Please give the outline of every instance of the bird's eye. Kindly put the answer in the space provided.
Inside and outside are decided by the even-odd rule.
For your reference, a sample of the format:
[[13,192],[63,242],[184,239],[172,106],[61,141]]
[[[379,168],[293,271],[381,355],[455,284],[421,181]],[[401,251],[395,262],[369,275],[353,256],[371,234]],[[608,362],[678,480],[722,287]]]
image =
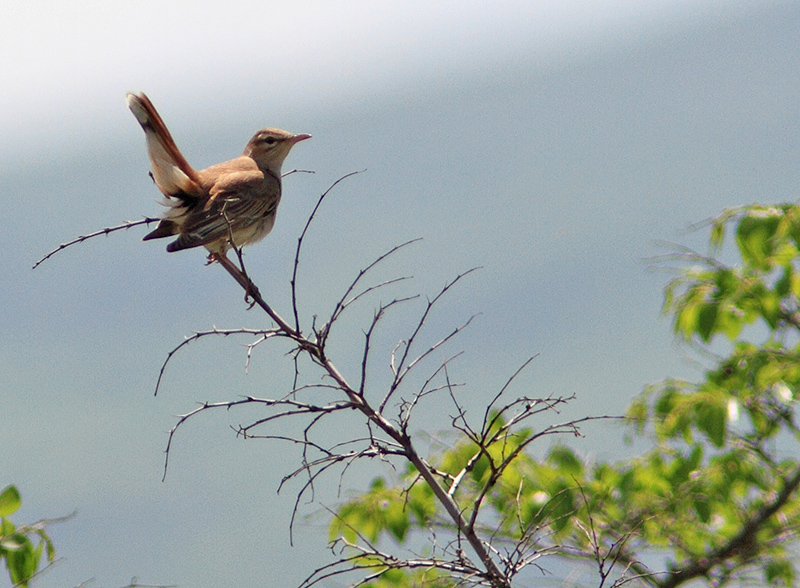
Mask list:
[[266,144],[269,145],[274,145],[277,141],[277,139],[273,136],[268,136],[263,139]]

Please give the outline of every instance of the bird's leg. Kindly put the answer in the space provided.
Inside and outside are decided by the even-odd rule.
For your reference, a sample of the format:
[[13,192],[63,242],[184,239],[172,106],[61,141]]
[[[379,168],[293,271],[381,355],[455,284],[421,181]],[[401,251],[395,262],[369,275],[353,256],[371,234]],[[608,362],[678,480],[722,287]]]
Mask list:
[[[256,299],[255,294],[257,289],[248,276],[245,268],[241,248],[236,246],[234,241],[233,228],[226,209],[228,202],[227,200],[222,208],[221,213],[225,220],[228,228],[228,242],[230,246],[236,253],[239,263],[240,269],[235,267],[227,257],[227,253],[223,253],[218,256],[213,254],[209,257],[217,258],[226,269],[245,289],[245,302],[250,304],[251,309],[256,303]],[[250,303],[250,297],[254,299]]]
[[234,250],[237,256],[239,263],[240,268],[242,273],[247,276],[246,268],[245,267],[243,258],[242,249],[238,247],[231,242],[232,249]]
[[264,301],[259,291],[249,278],[238,269],[226,256],[222,255],[212,254],[213,259],[219,262],[229,273],[253,298],[253,304],[256,304],[264,310],[278,325],[281,331],[288,336],[298,341],[306,341],[302,337],[301,333],[293,328]]
[[256,304],[256,300],[260,295],[258,289],[249,278],[245,272],[241,270],[223,254],[215,254],[211,253],[209,257],[219,262],[238,283],[242,286],[245,291],[245,301],[249,302],[252,297],[251,307]]
[[[246,289],[245,296],[245,302],[249,302],[250,297],[256,287],[255,286],[250,279],[245,267],[243,257],[242,249],[236,246],[231,243],[232,247],[235,252],[238,259],[241,273],[245,278],[251,287]],[[255,304],[255,299],[254,299],[249,308],[252,308]]]

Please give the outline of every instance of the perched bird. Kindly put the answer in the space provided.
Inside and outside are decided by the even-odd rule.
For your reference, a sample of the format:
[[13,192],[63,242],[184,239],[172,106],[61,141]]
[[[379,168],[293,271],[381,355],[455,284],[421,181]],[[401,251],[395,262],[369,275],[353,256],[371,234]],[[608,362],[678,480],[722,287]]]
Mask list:
[[210,258],[221,262],[232,246],[239,248],[264,238],[273,227],[277,208],[281,197],[281,165],[294,144],[311,137],[306,134],[295,135],[279,129],[269,128],[258,131],[248,143],[241,157],[197,171],[190,166],[177,147],[161,118],[146,95],[128,93],[126,99],[129,107],[145,132],[152,178],[165,197],[168,209],[155,229],[144,237],[145,240],[177,236],[166,248],[170,252],[201,246],[210,251]]

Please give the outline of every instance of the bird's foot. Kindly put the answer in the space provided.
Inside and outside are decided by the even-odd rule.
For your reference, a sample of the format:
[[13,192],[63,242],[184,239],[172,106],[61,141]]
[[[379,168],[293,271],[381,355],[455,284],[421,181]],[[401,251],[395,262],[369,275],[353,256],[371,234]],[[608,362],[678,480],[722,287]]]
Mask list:
[[245,303],[249,305],[247,310],[252,309],[257,303],[258,298],[260,298],[260,293],[257,287],[250,281],[247,288],[246,287],[244,299]]

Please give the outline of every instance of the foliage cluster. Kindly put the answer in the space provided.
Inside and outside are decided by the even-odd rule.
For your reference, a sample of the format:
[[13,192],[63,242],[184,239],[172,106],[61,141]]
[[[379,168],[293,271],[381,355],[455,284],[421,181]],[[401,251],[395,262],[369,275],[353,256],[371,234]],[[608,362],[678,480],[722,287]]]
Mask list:
[[0,560],[3,560],[13,586],[27,588],[30,582],[39,571],[42,555],[45,554],[48,563],[54,562],[55,554],[53,544],[46,531],[45,522],[41,521],[31,525],[14,525],[8,517],[18,511],[22,504],[19,492],[14,485],[9,485],[0,492]]

